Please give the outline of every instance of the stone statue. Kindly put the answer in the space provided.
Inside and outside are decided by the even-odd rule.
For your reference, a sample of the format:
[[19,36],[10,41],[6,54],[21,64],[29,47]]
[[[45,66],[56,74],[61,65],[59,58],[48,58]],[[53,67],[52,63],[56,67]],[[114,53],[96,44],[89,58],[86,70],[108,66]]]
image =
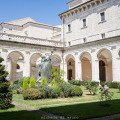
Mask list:
[[40,81],[43,76],[45,76],[48,82],[50,81],[50,77],[51,65],[52,65],[50,55],[44,55],[46,56],[42,56],[41,59],[40,58],[37,62],[37,68],[38,74],[37,81],[41,82]]

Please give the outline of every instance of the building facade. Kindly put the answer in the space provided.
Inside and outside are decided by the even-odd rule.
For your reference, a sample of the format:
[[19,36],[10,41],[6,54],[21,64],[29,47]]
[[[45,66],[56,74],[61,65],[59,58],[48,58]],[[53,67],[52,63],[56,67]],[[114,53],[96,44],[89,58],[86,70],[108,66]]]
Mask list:
[[105,81],[120,81],[120,21],[120,0],[72,0],[68,2],[69,10],[64,12],[59,15],[63,25],[57,26],[52,26],[36,22],[30,18],[22,19],[0,24],[0,55],[5,59],[4,63],[9,73],[9,78],[12,80],[16,80],[22,77],[26,76],[31,76],[36,77],[36,64],[37,60],[43,55],[52,53],[52,60],[58,63],[61,69],[64,70],[64,80],[66,81],[74,79],[77,80],[82,80]]

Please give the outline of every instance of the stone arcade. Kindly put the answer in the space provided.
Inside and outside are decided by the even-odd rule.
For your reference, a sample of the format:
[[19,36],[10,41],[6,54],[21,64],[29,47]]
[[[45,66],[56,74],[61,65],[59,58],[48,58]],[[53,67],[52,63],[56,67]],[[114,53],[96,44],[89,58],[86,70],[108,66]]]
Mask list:
[[4,63],[9,73],[9,80],[16,80],[22,77],[26,76],[30,76],[37,77],[36,72],[37,68],[36,67],[36,63],[39,58],[43,55],[48,54],[52,51],[52,58],[55,62],[59,63],[60,68],[64,71],[64,80],[66,81],[74,79],[77,80],[82,80],[105,81],[120,81],[120,0],[72,0],[68,2],[69,10],[66,11],[60,14],[59,15],[63,25],[57,26],[52,26],[36,22],[30,18],[26,18],[13,21],[5,23],[5,22],[0,24],[0,55],[5,59]]

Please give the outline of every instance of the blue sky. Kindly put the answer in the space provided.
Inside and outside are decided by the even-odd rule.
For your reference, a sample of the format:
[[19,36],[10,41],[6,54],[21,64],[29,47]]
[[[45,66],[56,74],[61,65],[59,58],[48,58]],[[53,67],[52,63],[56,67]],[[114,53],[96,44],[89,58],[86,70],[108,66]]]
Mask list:
[[65,4],[70,0],[0,0],[0,22],[5,22],[17,19],[26,17],[30,17],[35,20],[39,22],[48,24],[52,25],[56,25],[60,24],[61,21],[60,20],[58,16],[61,12],[63,12],[68,9],[68,6]]

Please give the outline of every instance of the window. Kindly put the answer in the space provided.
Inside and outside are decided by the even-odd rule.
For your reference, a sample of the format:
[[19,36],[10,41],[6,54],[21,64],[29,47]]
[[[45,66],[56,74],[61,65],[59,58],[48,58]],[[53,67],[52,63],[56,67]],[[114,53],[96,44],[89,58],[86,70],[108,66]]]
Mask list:
[[101,36],[103,40],[105,37],[105,33],[102,33]]
[[16,69],[18,69],[19,71],[20,67],[17,63]]
[[83,19],[83,28],[86,27],[86,19]]
[[68,42],[69,46],[71,45],[71,42]]
[[100,13],[101,19],[101,21],[105,21],[105,12],[101,12],[103,13]]
[[68,27],[68,32],[71,32],[71,24],[69,24]]
[[83,42],[86,43],[87,39],[85,38],[83,38]]
[[70,65],[72,65],[70,61],[69,64]]

